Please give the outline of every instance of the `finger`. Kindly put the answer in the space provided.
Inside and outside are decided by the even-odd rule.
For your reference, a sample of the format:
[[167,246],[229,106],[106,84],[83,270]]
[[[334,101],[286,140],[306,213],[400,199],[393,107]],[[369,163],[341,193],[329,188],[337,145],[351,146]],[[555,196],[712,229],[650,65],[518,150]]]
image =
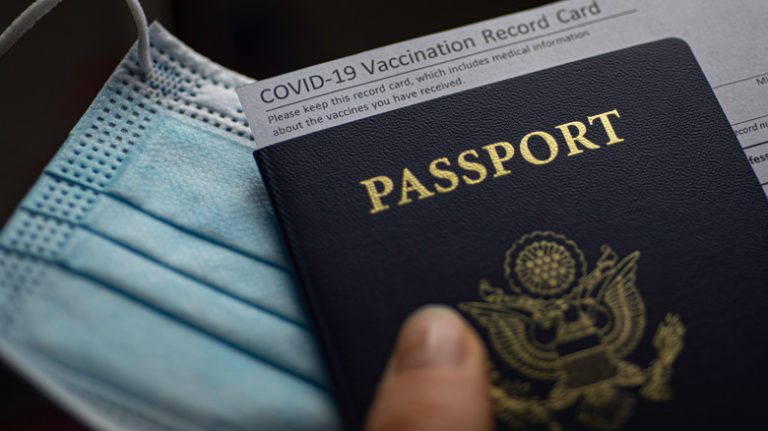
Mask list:
[[456,311],[444,306],[428,306],[414,313],[406,322],[400,332],[393,355],[377,392],[369,417],[367,431],[488,431],[492,429],[493,423],[490,406],[487,358],[484,346],[475,332]]

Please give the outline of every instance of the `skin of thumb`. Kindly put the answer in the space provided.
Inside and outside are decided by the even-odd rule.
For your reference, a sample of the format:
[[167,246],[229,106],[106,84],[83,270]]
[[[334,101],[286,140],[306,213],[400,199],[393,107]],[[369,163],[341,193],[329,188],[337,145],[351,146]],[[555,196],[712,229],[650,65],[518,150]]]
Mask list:
[[444,306],[427,306],[417,311],[408,318],[402,328],[388,366],[380,383],[368,419],[366,431],[489,431],[494,428],[489,396],[488,360],[484,345],[477,334],[456,311]]

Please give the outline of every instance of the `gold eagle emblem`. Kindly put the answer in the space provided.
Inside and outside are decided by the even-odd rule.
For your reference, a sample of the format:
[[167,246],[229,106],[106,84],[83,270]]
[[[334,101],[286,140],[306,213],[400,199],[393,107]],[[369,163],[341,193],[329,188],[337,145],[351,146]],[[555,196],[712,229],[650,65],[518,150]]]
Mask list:
[[529,426],[546,426],[550,431],[563,430],[556,417],[573,406],[577,421],[594,429],[611,430],[621,427],[631,415],[635,401],[631,388],[639,388],[639,395],[651,401],[664,401],[672,398],[670,383],[673,364],[682,350],[685,328],[677,314],[668,314],[658,327],[652,341],[658,357],[645,369],[624,359],[638,347],[646,328],[645,305],[636,286],[638,251],[621,258],[607,245],[602,246],[602,255],[589,273],[584,254],[573,241],[557,233],[537,231],[523,236],[505,253],[504,270],[510,291],[494,287],[486,280],[481,280],[479,286],[482,301],[461,303],[458,307],[474,318],[487,332],[491,346],[504,365],[518,372],[526,381],[504,380],[494,366],[491,396],[497,416],[514,428],[523,429]]

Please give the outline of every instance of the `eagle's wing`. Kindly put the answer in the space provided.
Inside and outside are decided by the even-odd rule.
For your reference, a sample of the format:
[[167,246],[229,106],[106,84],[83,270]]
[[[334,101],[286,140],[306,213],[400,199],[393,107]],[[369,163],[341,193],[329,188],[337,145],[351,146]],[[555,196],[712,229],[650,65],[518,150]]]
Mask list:
[[623,259],[608,272],[599,288],[592,292],[598,303],[605,305],[610,315],[607,323],[601,330],[603,342],[612,349],[616,357],[623,358],[634,350],[643,335],[645,327],[645,307],[636,285],[637,261],[641,253],[634,252]]
[[534,312],[526,302],[506,301],[502,303],[474,302],[462,303],[459,307],[469,314],[488,330],[493,350],[512,368],[530,377],[543,380],[555,380],[558,376],[557,355],[554,350],[546,350],[533,344],[530,340],[530,331],[534,330],[531,317]]

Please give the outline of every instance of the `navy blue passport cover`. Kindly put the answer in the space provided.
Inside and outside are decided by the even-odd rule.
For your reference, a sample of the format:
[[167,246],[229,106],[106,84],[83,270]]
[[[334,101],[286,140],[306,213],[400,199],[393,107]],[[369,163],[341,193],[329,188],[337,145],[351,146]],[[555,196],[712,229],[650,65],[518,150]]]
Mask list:
[[768,203],[694,55],[682,40],[668,39],[599,56],[402,108],[277,144],[256,153],[336,383],[336,394],[351,429],[360,429],[403,318],[423,304],[443,303],[461,310],[486,341],[492,358],[493,400],[500,428],[525,429],[742,429],[765,414],[768,283]]

